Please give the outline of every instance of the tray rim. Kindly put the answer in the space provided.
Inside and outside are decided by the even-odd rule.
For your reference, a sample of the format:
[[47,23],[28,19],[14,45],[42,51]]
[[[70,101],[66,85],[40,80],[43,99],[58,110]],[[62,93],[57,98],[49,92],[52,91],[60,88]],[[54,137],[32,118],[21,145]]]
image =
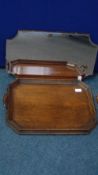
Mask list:
[[[42,77],[47,78],[52,78],[52,77],[56,79],[56,78],[63,79],[75,79],[73,80],[77,79],[78,76],[80,76],[84,78],[85,76],[84,72],[82,72],[76,64],[71,64],[66,61],[52,61],[46,60],[48,61],[40,60],[35,60],[27,59],[29,60],[24,59],[26,60],[22,59],[16,59],[7,63],[7,69],[8,73],[9,73],[13,75],[17,78],[40,78],[40,77],[44,78]],[[70,69],[73,69],[74,67],[75,72],[76,70],[77,76],[73,76],[73,75],[69,77],[64,76],[60,76],[52,75],[53,76],[47,75],[28,75],[26,74],[22,75],[24,74],[20,75],[22,74],[18,75],[17,73],[13,73],[13,67],[16,65],[20,65],[18,64],[23,65],[29,65],[27,66],[31,65],[29,66],[33,65],[42,66],[48,65],[46,66],[51,66],[51,65],[55,66],[59,65],[57,66],[64,66],[64,65]]]

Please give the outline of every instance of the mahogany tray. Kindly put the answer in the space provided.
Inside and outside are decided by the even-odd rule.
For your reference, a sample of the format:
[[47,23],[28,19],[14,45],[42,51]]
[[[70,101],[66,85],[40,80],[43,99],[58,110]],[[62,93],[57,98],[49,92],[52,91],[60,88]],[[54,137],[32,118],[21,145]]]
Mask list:
[[55,62],[44,62],[34,61],[30,62],[28,61],[25,63],[18,60],[10,65],[9,69],[10,73],[15,74],[18,79],[10,85],[7,93],[4,98],[4,102],[6,106],[7,110],[7,120],[11,127],[20,133],[42,133],[47,134],[45,133],[62,134],[79,134],[91,132],[89,131],[96,126],[96,119],[95,114],[96,116],[95,107],[93,101],[92,95],[88,86],[84,83],[77,79],[79,75],[80,77],[80,73],[76,67],[77,66],[71,66],[66,63],[60,62],[59,63]]

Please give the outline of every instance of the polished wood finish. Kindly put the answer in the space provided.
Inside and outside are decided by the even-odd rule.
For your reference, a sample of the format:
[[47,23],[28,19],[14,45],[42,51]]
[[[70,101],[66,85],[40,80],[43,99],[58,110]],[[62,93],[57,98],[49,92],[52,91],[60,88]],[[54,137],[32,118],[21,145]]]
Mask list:
[[[20,74],[16,81],[11,84],[10,85],[7,93],[4,97],[4,102],[6,106],[7,110],[7,116],[8,122],[14,129],[20,133],[42,133],[47,134],[45,133],[62,134],[78,134],[87,133],[96,126],[96,119],[95,114],[96,114],[92,96],[90,91],[87,85],[79,81],[76,76],[81,75],[76,66],[70,66],[61,62],[48,62],[32,61],[28,62],[22,61],[16,61],[9,66],[10,73],[14,74],[13,69],[17,64],[21,69]],[[37,68],[36,74],[33,73],[34,67],[35,65]],[[25,75],[29,71],[29,66],[31,66],[31,71],[29,75]],[[24,70],[24,77],[22,73],[24,67],[26,68],[27,65],[28,69],[24,69]],[[48,74],[47,72],[47,68],[49,68]],[[41,73],[41,69],[44,70]],[[17,72],[16,75],[17,78]]]
[[76,83],[67,83],[67,85],[65,81],[56,81],[52,80],[51,82],[41,81],[40,82],[36,81],[20,80],[18,80],[11,85],[10,84],[10,88],[8,92],[7,101],[6,106],[7,104],[8,112],[8,120],[11,125],[17,130],[20,132],[25,133],[86,133],[90,131],[91,129],[95,127],[96,123],[95,115],[95,111],[92,98],[88,88],[82,83],[74,82]]
[[21,77],[25,78],[26,77],[30,78],[30,77],[32,78],[37,77],[42,78],[40,77],[45,78],[47,79],[49,78],[53,79],[51,78],[59,79],[57,78],[64,79],[78,79],[76,78],[80,75],[83,76],[82,74],[76,65],[67,64],[67,62],[53,61],[42,61],[26,60],[15,60],[17,61],[13,61],[10,63],[9,64],[8,68],[11,73],[15,75],[19,78]]

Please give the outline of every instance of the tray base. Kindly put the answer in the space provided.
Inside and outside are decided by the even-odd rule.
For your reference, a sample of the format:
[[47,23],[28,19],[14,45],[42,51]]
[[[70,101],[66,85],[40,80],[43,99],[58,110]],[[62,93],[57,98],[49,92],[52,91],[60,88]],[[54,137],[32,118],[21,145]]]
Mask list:
[[31,80],[25,80],[27,79],[22,80],[20,79],[11,84],[9,88],[7,99],[8,105],[7,103],[8,113],[8,121],[13,128],[20,133],[42,133],[67,134],[76,134],[87,133],[96,126],[95,110],[92,97],[88,87],[83,83],[77,81],[73,83],[74,82],[68,82],[66,83],[63,79],[62,81],[56,80],[41,81]]

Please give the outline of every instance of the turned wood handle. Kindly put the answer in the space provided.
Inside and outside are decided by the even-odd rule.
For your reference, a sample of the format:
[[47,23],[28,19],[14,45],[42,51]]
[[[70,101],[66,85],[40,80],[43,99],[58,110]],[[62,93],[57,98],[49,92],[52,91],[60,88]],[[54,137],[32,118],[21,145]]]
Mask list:
[[6,108],[7,108],[8,104],[8,94],[5,94],[3,98],[3,102]]

